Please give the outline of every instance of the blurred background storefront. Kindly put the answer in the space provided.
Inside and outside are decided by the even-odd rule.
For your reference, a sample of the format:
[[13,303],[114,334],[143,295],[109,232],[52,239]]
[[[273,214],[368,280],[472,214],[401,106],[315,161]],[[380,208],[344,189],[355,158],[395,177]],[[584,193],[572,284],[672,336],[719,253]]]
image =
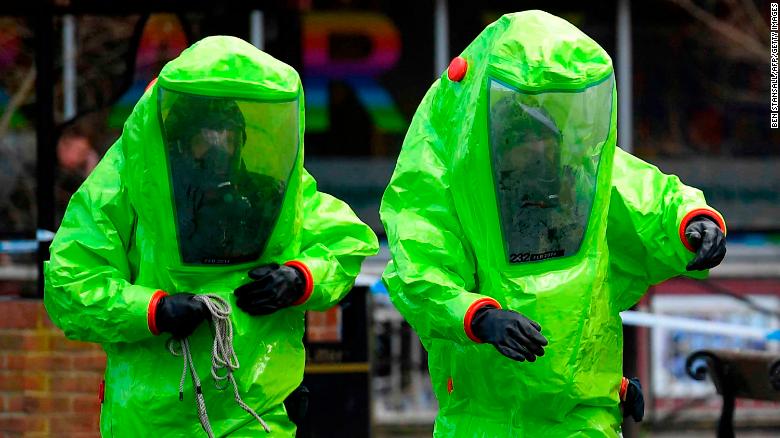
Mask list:
[[[92,347],[66,342],[48,321],[39,300],[39,262],[71,196],[117,137],[134,104],[165,63],[194,42],[208,35],[227,34],[245,39],[296,68],[302,76],[306,99],[306,167],[319,180],[320,189],[345,200],[382,237],[378,208],[410,120],[425,91],[448,64],[487,24],[506,12],[540,8],[571,21],[598,42],[614,57],[619,93],[619,145],[704,191],[710,204],[722,212],[729,224],[729,252],[723,265],[703,284],[679,278],[654,287],[638,308],[643,311],[767,328],[780,328],[780,131],[769,129],[769,5],[768,1],[682,0],[580,2],[568,1],[479,1],[292,0],[275,2],[241,1],[222,4],[202,1],[31,1],[0,5],[0,321],[0,432],[53,434],[69,420],[81,428],[64,435],[96,433],[94,387],[102,370],[101,353]],[[710,437],[721,404],[711,383],[690,380],[683,369],[686,356],[697,348],[730,347],[780,352],[780,344],[657,328],[626,328],[626,373],[639,375],[645,383],[648,412],[642,431],[669,435],[688,427]],[[370,312],[371,401],[365,409],[378,436],[429,435],[436,407],[427,377],[425,353],[417,338],[392,307],[378,278],[387,259],[386,245],[380,255],[367,263],[360,282],[371,290]],[[737,426],[756,431],[780,429],[780,405],[742,400],[737,406]]]

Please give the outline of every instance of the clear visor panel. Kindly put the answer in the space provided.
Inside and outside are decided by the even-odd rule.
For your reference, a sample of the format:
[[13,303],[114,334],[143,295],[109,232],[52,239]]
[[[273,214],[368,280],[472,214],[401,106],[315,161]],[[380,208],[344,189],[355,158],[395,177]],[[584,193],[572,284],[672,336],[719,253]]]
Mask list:
[[193,95],[160,88],[159,108],[168,162],[179,248],[183,262],[187,264],[232,264],[254,260],[262,253],[278,219],[290,175],[297,157],[299,112],[298,100],[283,102],[265,102]]
[[609,135],[612,106],[613,78],[583,90],[561,92],[527,93],[491,78],[489,86],[489,137],[494,180],[497,195],[502,232],[507,259],[512,264],[573,255],[578,252],[586,231],[596,191],[597,172],[602,148]]

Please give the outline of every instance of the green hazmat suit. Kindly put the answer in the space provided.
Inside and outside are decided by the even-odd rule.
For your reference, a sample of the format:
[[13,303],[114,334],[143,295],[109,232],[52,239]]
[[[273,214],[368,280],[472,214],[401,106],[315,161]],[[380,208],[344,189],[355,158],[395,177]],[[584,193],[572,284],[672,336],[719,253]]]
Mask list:
[[[622,419],[618,395],[622,372],[622,326],[619,312],[635,304],[650,285],[683,273],[694,255],[680,235],[690,217],[708,215],[723,227],[722,217],[707,205],[701,193],[616,147],[616,98],[612,60],[600,46],[568,22],[539,10],[505,15],[485,29],[460,55],[468,66],[462,80],[450,70],[432,85],[415,114],[380,209],[392,256],[383,277],[393,303],[415,329],[429,354],[429,369],[439,408],[434,434],[438,437],[518,437],[617,436]],[[549,344],[535,363],[511,361],[473,335],[470,322],[476,310],[486,305],[515,310],[538,322]]]
[[[323,310],[335,305],[350,289],[365,257],[378,251],[377,237],[343,202],[317,190],[315,179],[303,168],[304,100],[296,70],[234,37],[209,37],[193,45],[163,68],[156,83],[147,90],[130,115],[119,138],[71,200],[51,248],[51,257],[45,266],[45,305],[54,323],[71,339],[100,343],[108,355],[100,428],[103,436],[205,436],[197,414],[193,385],[188,377],[184,383],[184,400],[178,400],[183,358],[173,356],[165,346],[169,335],[153,336],[149,323],[150,301],[157,291],[217,294],[231,303],[235,350],[241,367],[234,373],[242,399],[270,425],[272,436],[295,436],[282,402],[302,381],[305,357],[302,341],[305,310]],[[247,272],[254,266],[291,261],[303,263],[310,272],[314,287],[307,301],[266,316],[251,316],[237,308],[233,290],[248,281]],[[210,375],[213,337],[208,323],[202,323],[189,338],[195,366],[200,375],[210,423],[217,436],[267,436],[258,422],[237,405],[231,389],[217,390]],[[173,140],[195,136],[214,143],[241,135],[241,150],[232,149],[221,157],[206,155],[205,148],[186,159],[191,151]],[[217,185],[189,171],[192,166],[213,166],[210,175],[224,178]],[[206,126],[198,133],[186,131],[197,117],[229,132]],[[239,176],[225,182],[228,167]],[[208,241],[221,250],[206,249]]]

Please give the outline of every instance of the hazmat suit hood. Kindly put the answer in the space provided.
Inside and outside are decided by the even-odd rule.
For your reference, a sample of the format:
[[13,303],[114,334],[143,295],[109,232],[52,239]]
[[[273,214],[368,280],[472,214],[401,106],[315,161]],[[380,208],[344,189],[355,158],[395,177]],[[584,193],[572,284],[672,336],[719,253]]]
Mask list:
[[199,272],[199,278],[222,275],[226,272],[245,272],[247,264],[278,257],[285,250],[285,244],[300,227],[300,202],[299,189],[302,172],[303,97],[299,76],[294,69],[237,38],[209,37],[195,44],[164,67],[154,85],[143,97],[126,123],[121,144],[126,158],[122,177],[128,184],[128,195],[137,209],[139,230],[157,242],[154,262],[174,285],[174,290],[188,290],[188,273]]
[[[497,266],[515,272],[539,272],[539,261],[549,261],[542,270],[547,271],[575,263],[597,247],[586,240],[588,234],[604,234],[604,214],[608,208],[611,167],[616,138],[614,76],[610,57],[598,44],[566,21],[539,11],[505,16],[483,32],[462,54],[468,65],[465,77],[460,81],[445,80],[440,83],[442,101],[448,102],[435,109],[432,116],[452,125],[446,132],[446,141],[457,145],[452,167],[455,183],[464,182],[463,190],[452,190],[464,210],[458,212],[485,230],[487,239],[478,239]],[[452,108],[474,108],[470,111],[452,111]]]

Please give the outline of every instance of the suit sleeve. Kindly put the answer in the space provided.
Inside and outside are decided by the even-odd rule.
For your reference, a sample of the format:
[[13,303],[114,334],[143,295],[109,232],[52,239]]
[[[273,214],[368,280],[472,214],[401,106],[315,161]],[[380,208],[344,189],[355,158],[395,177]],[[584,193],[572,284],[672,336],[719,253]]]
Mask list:
[[60,227],[50,247],[50,259],[44,266],[45,283],[44,302],[49,315],[54,323],[63,330],[68,338],[101,343],[132,342],[153,336],[149,323],[149,310],[154,297],[159,297],[161,291],[133,284],[127,253],[133,234],[135,215],[120,176],[124,161],[119,143],[116,142],[71,199]]
[[340,301],[349,291],[353,285],[364,259],[378,252],[378,242],[376,236],[369,226],[359,220],[355,214],[346,203],[330,195],[317,191],[316,180],[304,169],[303,180],[303,202],[304,206],[301,255],[294,261],[287,263],[302,270],[307,278],[307,289],[304,295],[296,304],[310,310],[326,310]]
[[683,232],[690,220],[698,216],[707,216],[717,223],[725,233],[727,228],[721,214],[707,204],[701,191],[683,184],[677,176],[664,174],[656,167],[622,150],[617,147],[614,161],[611,196],[608,223],[608,238],[612,271],[619,285],[616,292],[618,304],[621,310],[631,307],[639,300],[649,286],[679,275],[703,278],[707,273],[686,272],[686,265],[695,255]]
[[387,235],[391,258],[383,276],[392,302],[422,338],[439,338],[464,343],[480,341],[471,331],[471,318],[479,307],[490,305],[500,308],[499,302],[491,298],[471,291],[476,290],[474,257],[456,213],[449,187],[448,155],[440,143],[438,134],[428,118],[436,86],[435,84],[424,99],[410,126],[392,178],[384,194],[380,211]]

